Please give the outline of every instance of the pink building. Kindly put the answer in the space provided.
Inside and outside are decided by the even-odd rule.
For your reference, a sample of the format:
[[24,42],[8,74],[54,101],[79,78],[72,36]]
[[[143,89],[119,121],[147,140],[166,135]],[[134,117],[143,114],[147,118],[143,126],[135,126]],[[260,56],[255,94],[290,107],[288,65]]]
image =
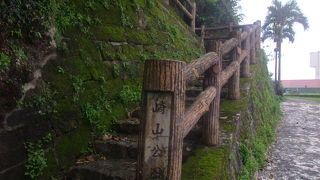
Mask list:
[[313,80],[283,80],[281,81],[282,85],[284,88],[289,90],[290,91],[302,92],[309,93],[320,93],[320,79],[315,79]]

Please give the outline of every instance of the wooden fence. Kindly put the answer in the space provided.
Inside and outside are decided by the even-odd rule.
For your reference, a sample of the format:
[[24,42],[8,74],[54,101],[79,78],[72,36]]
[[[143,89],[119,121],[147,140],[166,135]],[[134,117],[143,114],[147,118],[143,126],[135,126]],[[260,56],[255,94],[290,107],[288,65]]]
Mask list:
[[[171,1],[172,2],[175,3],[177,6],[181,11],[182,12],[190,19],[190,25],[193,31],[195,32],[196,13],[196,2],[192,2],[191,0],[184,0],[189,7],[190,8],[188,8],[182,4],[180,0],[165,0],[166,4],[169,5]],[[189,9],[191,10],[188,10]]]
[[[220,93],[222,86],[227,85],[228,89],[229,99],[236,100],[240,98],[240,76],[246,77],[250,76],[249,65],[256,63],[255,56],[256,50],[260,48],[260,20],[251,25],[239,26],[233,26],[232,32],[228,39],[223,40],[203,36],[212,51],[197,59],[188,64],[182,61],[156,59],[148,60],[145,65],[143,92],[143,106],[144,116],[141,123],[142,130],[139,137],[138,150],[137,179],[141,180],[154,179],[160,179],[179,180],[181,175],[183,140],[190,131],[196,124],[201,117],[203,120],[203,140],[206,145],[219,145],[219,123]],[[204,74],[203,90],[190,107],[185,110],[185,96],[186,84],[197,81]],[[231,57],[231,61],[228,66],[222,69],[222,60],[224,56]],[[203,28],[196,28],[206,34],[210,31],[214,31],[218,28]],[[221,29],[226,28],[230,28],[230,26],[219,28]]]

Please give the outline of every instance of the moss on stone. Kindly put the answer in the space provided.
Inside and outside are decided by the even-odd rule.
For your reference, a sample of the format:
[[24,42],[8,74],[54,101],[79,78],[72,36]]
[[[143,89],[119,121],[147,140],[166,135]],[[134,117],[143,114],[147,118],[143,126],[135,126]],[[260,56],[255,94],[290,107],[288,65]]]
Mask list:
[[[56,172],[68,167],[75,159],[81,155],[81,150],[86,148],[91,140],[95,130],[88,120],[83,117],[84,105],[89,104],[94,108],[100,108],[102,100],[109,105],[109,109],[101,113],[100,121],[106,132],[112,131],[112,122],[126,118],[127,111],[135,107],[123,103],[119,95],[124,85],[135,86],[141,85],[144,61],[149,58],[165,58],[189,61],[199,56],[203,52],[203,48],[190,30],[171,8],[167,8],[157,1],[133,0],[106,1],[104,5],[99,1],[94,1],[92,7],[88,7],[87,1],[78,0],[72,3],[82,17],[88,16],[94,19],[98,18],[100,23],[89,25],[84,24],[83,29],[75,27],[70,27],[64,30],[58,30],[63,37],[61,43],[65,45],[59,49],[57,58],[46,65],[43,72],[43,80],[57,93],[55,97],[57,113],[52,118],[52,127],[57,133],[55,144],[48,155],[49,165],[43,177],[55,176]],[[146,27],[140,27],[139,22],[143,20],[147,22]],[[167,43],[171,36],[171,43]]]
[[119,8],[114,5],[111,4],[106,8],[102,6],[97,4],[96,7],[96,9],[94,13],[105,23],[102,24],[107,24],[113,26],[121,26],[121,18]]
[[63,167],[69,165],[78,157],[82,150],[86,150],[89,144],[91,135],[91,131],[89,126],[85,124],[81,124],[77,129],[66,136],[63,136],[57,139],[55,143],[55,148],[56,158],[59,159],[59,164]]
[[226,121],[225,123],[221,123],[220,126],[222,129],[223,130],[227,131],[232,132],[236,129],[235,124],[232,122],[228,122]]
[[229,152],[227,147],[218,147],[220,148],[212,147],[200,147],[195,151],[195,155],[189,158],[186,163],[183,164],[182,171],[182,180],[227,180],[229,179],[228,172],[228,162]]
[[123,27],[119,26],[112,26],[108,24],[100,24],[102,25],[98,25],[92,28],[92,30],[91,30],[95,39],[98,39],[102,41],[110,41],[119,42],[123,42],[127,40],[126,31],[127,30]]
[[246,118],[241,129],[240,140],[240,150],[241,160],[244,166],[241,175],[239,179],[247,180],[248,179],[252,179],[254,172],[261,168],[265,163],[265,154],[268,147],[274,139],[276,126],[280,118],[280,111],[279,102],[276,97],[274,93],[270,78],[265,64],[266,60],[262,60],[260,53],[257,59],[258,64],[251,66],[251,70],[254,76],[250,82],[250,88],[248,100],[250,101],[249,109],[251,113]]
[[223,99],[220,106],[222,111],[228,116],[228,115],[230,116],[234,115],[239,112],[243,109],[247,108],[246,107],[246,102],[243,100],[229,100]]
[[125,56],[129,59],[136,60],[140,60],[143,56],[147,56],[149,55],[145,54],[144,50],[144,46],[140,45],[123,45],[122,48],[122,52],[128,56]]
[[125,112],[127,110],[125,106],[122,104],[118,103],[114,105],[112,110],[112,114],[111,114],[116,120],[120,120],[126,118],[126,114],[122,113]]
[[[139,29],[130,29],[126,31],[126,36],[128,40],[128,42],[136,44],[144,44],[142,45],[154,44],[155,39],[150,39],[148,35],[149,32],[145,30]],[[162,33],[160,32],[159,32],[157,33]]]
[[56,161],[54,152],[50,151],[45,154],[45,156],[47,160],[47,165],[48,165],[45,169],[42,176],[38,179],[42,180],[46,180],[54,177],[56,178],[58,173],[59,173],[59,166],[57,161]]

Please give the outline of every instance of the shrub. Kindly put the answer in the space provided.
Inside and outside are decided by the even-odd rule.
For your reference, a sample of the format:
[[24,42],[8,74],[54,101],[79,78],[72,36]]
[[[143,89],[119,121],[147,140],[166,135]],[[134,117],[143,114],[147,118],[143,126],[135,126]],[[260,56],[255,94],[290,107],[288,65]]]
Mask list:
[[11,62],[11,60],[10,56],[7,55],[3,53],[0,53],[0,68],[5,69],[3,70],[8,70]]
[[274,81],[273,83],[273,87],[276,94],[276,95],[281,96],[283,96],[284,90],[283,86],[282,86],[281,82],[277,81]]
[[52,136],[49,132],[46,136],[34,143],[30,142],[26,142],[25,145],[25,147],[27,151],[27,159],[26,166],[25,164],[26,170],[25,175],[31,178],[32,179],[37,179],[41,174],[42,176],[43,171],[47,166],[47,160],[45,156],[45,152],[44,147],[48,145],[51,141],[52,140]]
[[43,0],[36,0],[38,1],[30,0],[5,0],[0,3],[0,25],[4,25],[1,27],[5,27],[7,31],[11,32],[11,35],[16,35],[18,38],[24,35],[27,37],[32,37],[39,36],[39,32],[43,31],[47,25],[49,20],[49,15],[52,11],[51,10],[51,5],[52,5],[51,1]]
[[123,102],[127,105],[139,105],[139,104],[141,101],[141,92],[142,87],[138,85],[135,86],[131,85],[124,85],[120,93],[120,97]]
[[239,0],[197,0],[197,17],[198,15],[197,23],[202,24],[200,25],[212,26],[225,25],[231,23],[237,24],[241,19],[242,17],[240,13],[238,12],[240,8],[239,5]]

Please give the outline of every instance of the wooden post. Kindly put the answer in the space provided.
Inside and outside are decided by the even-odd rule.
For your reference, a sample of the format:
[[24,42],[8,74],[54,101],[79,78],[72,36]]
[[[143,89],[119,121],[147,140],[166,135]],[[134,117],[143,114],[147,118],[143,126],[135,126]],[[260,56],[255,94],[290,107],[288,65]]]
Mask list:
[[[228,83],[228,98],[232,100],[236,100],[240,99],[240,65],[229,80]],[[241,34],[238,29],[237,31],[233,31],[235,32],[233,36],[237,39],[238,44],[237,45],[232,51],[232,61],[236,61],[240,58],[241,52]]]
[[253,24],[256,24],[258,26],[257,29],[255,39],[256,37],[256,52],[259,52],[261,47],[260,39],[261,33],[261,21],[258,21]]
[[220,101],[221,81],[220,83],[221,76],[220,78],[222,67],[222,42],[220,41],[213,41],[212,45],[214,50],[218,55],[219,57],[218,63],[211,68],[210,68],[205,72],[205,76],[203,84],[204,89],[205,89],[210,86],[214,86],[216,89],[216,95],[213,101],[210,105],[209,107],[209,111],[202,117],[203,127],[203,135],[204,143],[208,145],[218,145],[219,143],[219,119]]
[[195,28],[196,18],[196,2],[193,2],[192,5],[192,13],[191,11],[192,16],[191,27],[193,31],[194,32],[195,32]]
[[201,44],[204,44],[205,32],[205,27],[203,24],[201,27]]
[[229,32],[232,32],[233,30],[233,23],[229,23]]
[[[241,65],[241,77],[246,77],[244,78],[250,77],[250,52],[249,54],[244,60]],[[249,52],[250,50],[250,36],[248,35],[246,39],[245,39],[243,43],[243,48],[241,48]],[[245,27],[244,30],[245,31],[249,33],[250,31],[251,30],[247,27]]]
[[[182,3],[178,0],[174,0],[174,1],[180,9],[182,11],[183,11],[186,16],[191,20],[193,19],[192,11],[191,14]],[[191,22],[192,24],[192,21]]]
[[256,30],[253,30],[250,35],[250,64],[256,64],[256,42],[255,44],[256,38]]
[[157,179],[180,180],[181,172],[182,156],[183,140],[182,136],[183,130],[181,126],[185,108],[184,106],[185,100],[185,82],[183,74],[183,69],[185,65],[185,62],[169,60],[147,60],[145,66],[143,92],[143,105],[144,117],[141,123],[141,128],[138,145],[137,179],[142,180]]

